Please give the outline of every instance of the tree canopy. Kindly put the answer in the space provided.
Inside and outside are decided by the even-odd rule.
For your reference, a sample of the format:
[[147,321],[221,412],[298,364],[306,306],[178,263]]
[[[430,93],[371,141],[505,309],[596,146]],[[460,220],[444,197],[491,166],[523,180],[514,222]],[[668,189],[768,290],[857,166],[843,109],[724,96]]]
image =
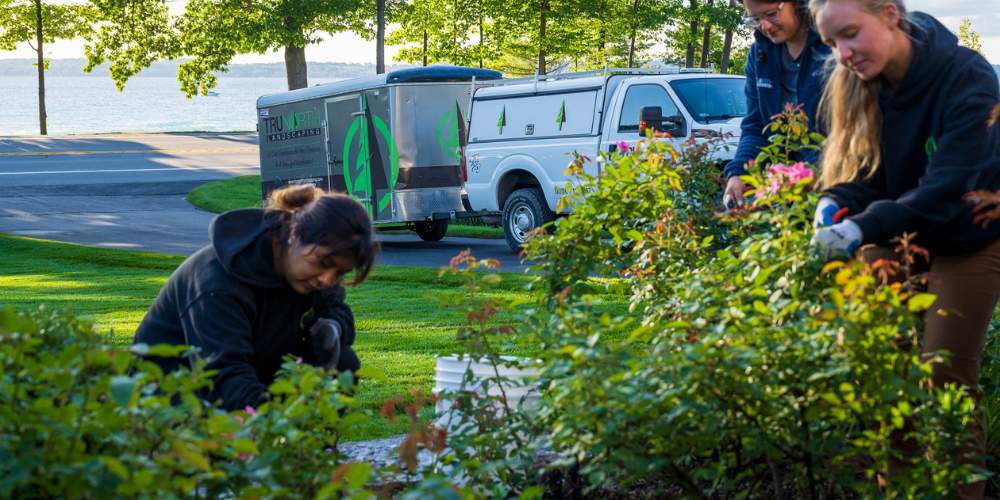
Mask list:
[[119,88],[123,88],[127,80],[157,59],[192,58],[179,66],[178,77],[182,89],[187,95],[204,94],[217,83],[214,72],[225,71],[233,58],[239,54],[252,53],[263,54],[280,49],[284,50],[289,89],[307,86],[305,47],[320,41],[320,32],[334,33],[350,29],[362,30],[364,23],[360,0],[189,0],[181,15],[171,15],[165,0],[92,0],[100,14],[94,35],[90,37],[86,52],[89,70],[101,63],[109,62],[111,75]]

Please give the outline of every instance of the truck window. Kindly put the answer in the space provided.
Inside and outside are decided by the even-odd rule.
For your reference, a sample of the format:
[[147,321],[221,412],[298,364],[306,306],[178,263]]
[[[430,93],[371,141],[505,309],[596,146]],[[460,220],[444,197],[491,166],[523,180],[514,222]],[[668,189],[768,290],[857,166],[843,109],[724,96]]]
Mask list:
[[677,80],[670,82],[671,87],[695,120],[702,123],[710,123],[714,121],[726,121],[730,119],[745,116],[747,112],[747,106],[744,92],[745,78],[701,78]]
[[626,91],[618,128],[618,132],[639,132],[640,108],[650,106],[660,106],[662,111],[662,116],[666,117],[681,114],[679,110],[663,87],[656,84],[641,84],[632,86]]

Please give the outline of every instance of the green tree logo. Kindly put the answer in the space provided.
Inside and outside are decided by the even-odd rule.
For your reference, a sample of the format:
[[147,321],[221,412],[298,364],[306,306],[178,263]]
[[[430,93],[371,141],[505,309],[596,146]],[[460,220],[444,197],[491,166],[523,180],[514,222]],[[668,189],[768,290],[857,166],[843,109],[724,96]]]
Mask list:
[[454,160],[456,163],[460,161],[461,153],[461,128],[458,108],[456,102],[456,110],[453,112],[446,112],[442,114],[437,123],[436,132],[436,136],[437,142],[444,155]]
[[[391,200],[391,192],[397,182],[399,170],[398,152],[389,128],[385,121],[371,112],[364,99],[361,104],[365,112],[353,120],[346,134],[343,147],[343,163],[345,182],[348,193],[364,205],[372,216],[372,199],[375,194],[374,189],[372,166],[379,169],[376,175],[381,175],[383,164],[375,133],[379,134],[387,146],[389,154],[389,175],[386,192],[378,201],[378,211],[381,212],[387,208]],[[357,154],[352,160],[350,153],[356,142]]]

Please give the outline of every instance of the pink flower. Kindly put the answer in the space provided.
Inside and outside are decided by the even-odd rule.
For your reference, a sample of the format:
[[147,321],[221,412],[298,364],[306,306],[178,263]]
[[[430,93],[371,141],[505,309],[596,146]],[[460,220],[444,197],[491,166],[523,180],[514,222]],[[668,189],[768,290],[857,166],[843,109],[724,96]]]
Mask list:
[[620,140],[617,144],[617,150],[623,154],[625,154],[629,153],[630,149],[630,148],[629,144],[625,141],[624,140]]
[[788,186],[793,186],[806,179],[812,179],[814,175],[813,170],[805,166],[803,162],[798,162],[792,165],[788,166],[779,163],[771,166],[768,171],[768,186],[767,193],[772,194],[776,193],[782,188]]
[[252,416],[256,414],[256,411],[254,407],[247,405],[244,410],[247,414]]

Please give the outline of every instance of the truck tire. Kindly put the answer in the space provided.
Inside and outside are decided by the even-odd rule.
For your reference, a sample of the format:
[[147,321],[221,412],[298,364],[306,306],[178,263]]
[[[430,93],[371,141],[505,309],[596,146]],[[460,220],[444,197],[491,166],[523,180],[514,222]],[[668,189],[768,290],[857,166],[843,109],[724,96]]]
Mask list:
[[416,222],[414,225],[414,229],[416,233],[423,241],[430,242],[436,242],[441,240],[446,235],[449,222],[448,220],[437,220],[435,221],[428,221]]
[[509,247],[516,252],[520,252],[527,238],[530,231],[555,219],[555,214],[549,208],[545,201],[544,195],[539,187],[517,189],[506,200],[503,208],[502,221],[505,237]]

